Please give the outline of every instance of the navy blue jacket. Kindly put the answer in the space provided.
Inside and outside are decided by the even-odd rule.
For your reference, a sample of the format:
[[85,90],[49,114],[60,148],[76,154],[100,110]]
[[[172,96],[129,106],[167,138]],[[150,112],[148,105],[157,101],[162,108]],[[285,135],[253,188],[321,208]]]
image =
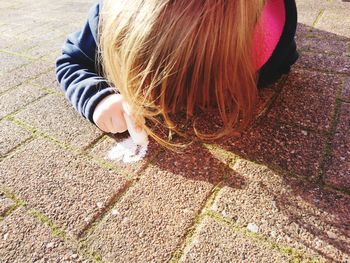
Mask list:
[[[100,7],[100,3],[96,3],[89,11],[88,18],[82,30],[69,35],[63,46],[62,53],[57,59],[56,64],[56,73],[57,79],[68,100],[80,114],[94,124],[93,117],[94,109],[101,100],[110,94],[117,93],[117,90],[109,85],[105,79],[98,73],[99,66],[96,61],[96,53],[98,41],[97,34]],[[285,0],[286,16],[286,21],[282,35],[276,48],[270,58],[260,70],[258,87],[264,87],[274,82],[290,70],[290,66],[297,60],[298,56],[294,39],[297,22],[297,13],[295,0]]]

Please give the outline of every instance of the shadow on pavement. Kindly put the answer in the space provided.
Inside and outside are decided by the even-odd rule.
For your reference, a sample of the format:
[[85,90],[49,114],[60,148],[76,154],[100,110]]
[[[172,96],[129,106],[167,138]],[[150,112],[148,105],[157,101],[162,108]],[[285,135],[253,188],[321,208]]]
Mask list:
[[[350,197],[345,194],[326,184],[329,167],[339,156],[333,156],[338,138],[335,134],[336,129],[334,119],[338,120],[339,116],[333,114],[339,110],[338,98],[345,76],[350,74],[350,59],[347,48],[350,39],[300,24],[297,33],[297,42],[300,53],[300,57],[285,81],[281,90],[273,86],[262,91],[261,98],[270,100],[274,94],[278,95],[269,109],[241,137],[222,140],[215,143],[215,147],[225,150],[220,155],[220,150],[212,150],[196,143],[180,154],[168,152],[156,164],[159,168],[192,180],[203,180],[216,185],[221,179],[226,179],[222,192],[214,208],[224,216],[232,219],[245,227],[252,220],[262,227],[260,231],[274,241],[305,251],[315,256],[319,255],[328,260],[340,262],[350,259]],[[241,160],[231,168],[225,162],[236,155],[253,163]],[[339,170],[335,176],[345,173],[349,174],[349,170]],[[206,131],[211,124],[205,123],[200,127]],[[263,168],[255,163],[262,164],[268,168]],[[349,193],[349,189],[344,185],[345,192]],[[346,151],[350,151],[348,142]],[[270,203],[275,204],[271,208]]]

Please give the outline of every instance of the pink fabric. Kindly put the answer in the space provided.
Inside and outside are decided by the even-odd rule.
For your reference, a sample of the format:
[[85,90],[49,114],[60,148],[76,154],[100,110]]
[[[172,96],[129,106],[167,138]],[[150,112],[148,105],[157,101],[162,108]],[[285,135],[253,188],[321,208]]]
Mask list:
[[271,56],[278,43],[283,31],[284,26],[286,19],[286,15],[284,3],[284,0],[267,0],[267,1],[263,10],[261,18],[256,28],[253,39],[253,54],[255,69],[258,70],[266,63]]

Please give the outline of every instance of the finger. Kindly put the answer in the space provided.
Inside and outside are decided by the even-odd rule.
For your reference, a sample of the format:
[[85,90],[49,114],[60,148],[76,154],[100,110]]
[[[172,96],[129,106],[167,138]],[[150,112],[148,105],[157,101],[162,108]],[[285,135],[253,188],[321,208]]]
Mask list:
[[106,120],[105,123],[106,127],[108,132],[112,133],[116,133],[115,129],[114,128],[113,124],[110,118]]
[[112,123],[116,131],[116,132],[121,133],[126,131],[127,129],[126,123],[125,122],[124,117],[116,118],[118,117],[114,116],[112,118]]
[[108,132],[107,131],[105,124],[102,122],[96,122],[97,127],[104,132]]

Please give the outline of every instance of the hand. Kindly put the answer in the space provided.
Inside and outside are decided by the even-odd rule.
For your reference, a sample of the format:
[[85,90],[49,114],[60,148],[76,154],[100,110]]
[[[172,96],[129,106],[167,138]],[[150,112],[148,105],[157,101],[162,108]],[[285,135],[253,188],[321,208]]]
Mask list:
[[126,131],[127,129],[126,123],[123,114],[123,109],[122,104],[125,100],[121,94],[113,94],[106,97],[98,103],[94,111],[93,115],[93,119],[98,128],[105,132],[110,133],[121,133]]

